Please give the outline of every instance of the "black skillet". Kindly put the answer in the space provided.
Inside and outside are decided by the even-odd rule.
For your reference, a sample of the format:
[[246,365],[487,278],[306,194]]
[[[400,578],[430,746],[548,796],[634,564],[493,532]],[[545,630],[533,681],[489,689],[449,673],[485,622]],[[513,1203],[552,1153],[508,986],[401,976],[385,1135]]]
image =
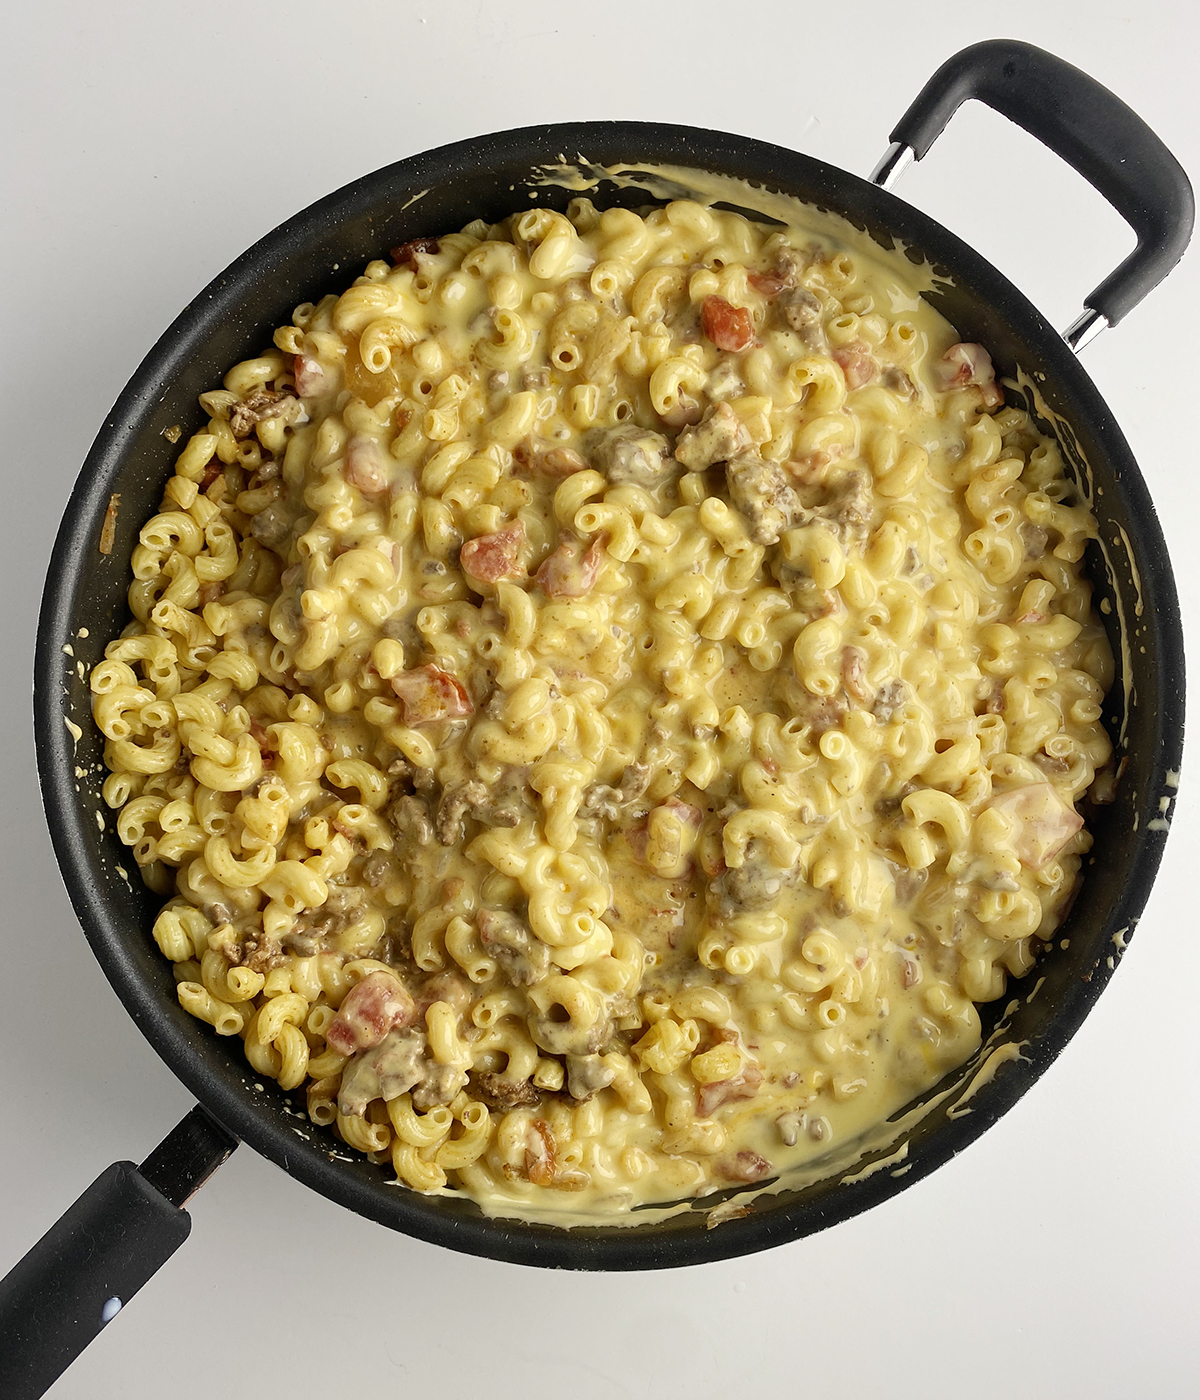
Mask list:
[[[35,706],[41,783],[55,849],[77,915],[109,980],[150,1042],[200,1102],[140,1168],[126,1162],[109,1167],[0,1285],[0,1391],[11,1400],[38,1395],[184,1240],[191,1224],[183,1203],[242,1139],[317,1191],[382,1224],[461,1251],[521,1263],[580,1269],[648,1269],[721,1259],[797,1239],[873,1206],[947,1161],[1013,1105],[1067,1043],[1109,979],[1148,895],[1166,837],[1159,799],[1173,797],[1182,744],[1183,651],[1175,584],[1154,508],[1124,437],[1074,353],[1085,338],[1121,319],[1175,265],[1191,234],[1194,202],[1185,173],[1148,127],[1116,97],[1077,69],[1027,44],[996,40],[964,50],[939,68],[892,134],[892,147],[870,182],[780,147],[717,132],[658,124],[596,123],[531,128],[480,137],[402,161],[340,190],[301,213],[250,249],[188,306],[137,369],[96,439],[69,502],[51,560],[37,641]],[[850,1179],[845,1165],[808,1187],[759,1197],[741,1217],[707,1229],[713,1197],[661,1223],[574,1229],[486,1218],[470,1200],[427,1197],[386,1184],[388,1171],[347,1153],[298,1113],[297,1099],[251,1073],[239,1050],[178,1007],[171,970],[149,936],[156,899],[141,888],[110,821],[98,827],[101,746],[75,662],[90,668],[123,623],[129,556],[141,523],[153,513],[176,451],[162,433],[176,423],[187,433],[202,425],[195,401],[230,365],[261,348],[298,303],[342,288],[365,263],[401,241],[503,216],[521,203],[536,169],[565,155],[608,166],[666,163],[738,176],[842,214],[889,249],[895,238],[951,277],[927,298],[968,339],[986,344],[1006,377],[1021,367],[1037,382],[1065,458],[1075,473],[1090,472],[1102,539],[1089,561],[1120,669],[1105,715],[1125,765],[1116,802],[1096,818],[1087,878],[1060,940],[1039,963],[1040,993],[990,1008],[988,1050],[1020,1041],[1022,1056],[977,1079],[968,1112],[951,1107],[979,1068],[978,1057],[941,1086],[954,1086],[907,1131],[905,1164]],[[1073,164],[1135,228],[1138,247],[1087,300],[1085,313],[1063,339],[1001,274],[948,231],[884,190],[905,162],[923,157],[959,104],[973,96],[1009,116]],[[111,493],[121,495],[114,548],[102,556],[97,545]],[[646,204],[646,192],[604,184],[594,196],[599,203]],[[549,189],[538,198],[562,208],[569,192]]]

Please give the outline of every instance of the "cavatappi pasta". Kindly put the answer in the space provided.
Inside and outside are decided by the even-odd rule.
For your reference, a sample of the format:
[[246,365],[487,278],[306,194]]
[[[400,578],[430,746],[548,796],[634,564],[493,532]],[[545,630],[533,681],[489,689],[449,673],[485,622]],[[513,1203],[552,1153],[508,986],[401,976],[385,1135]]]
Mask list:
[[889,270],[801,229],[774,230],[688,200],[640,214],[575,199],[565,215],[541,208],[393,250],[340,295],[309,305],[201,401],[210,422],[190,439],[133,555],[132,622],[91,675],[96,722],[107,738],[105,797],[150,886],[168,898],[152,929],[189,1012],[241,1041],[253,1071],[305,1096],[310,1117],[420,1191],[460,1191],[499,1213],[605,1215],[765,1180],[849,1142],[966,1060],[981,1040],[976,1004],[1000,997],[1065,914],[1089,840],[1075,805],[1111,794],[1111,747],[1099,717],[1114,665],[1079,561],[1096,528],[1051,443],[997,390],[990,363]]

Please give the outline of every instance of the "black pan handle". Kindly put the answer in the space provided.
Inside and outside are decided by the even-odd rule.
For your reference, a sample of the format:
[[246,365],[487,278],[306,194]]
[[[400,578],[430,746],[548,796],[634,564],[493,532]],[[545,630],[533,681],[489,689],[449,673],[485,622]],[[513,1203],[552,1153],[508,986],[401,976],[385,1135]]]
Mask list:
[[[947,60],[929,80],[889,136],[893,144],[872,179],[886,188],[910,158],[922,159],[962,103],[975,97],[1027,130],[1074,167],[1115,207],[1137,234],[1137,247],[1085,300],[1087,328],[1115,325],[1167,275],[1183,254],[1192,233],[1194,214],[1193,188],[1180,164],[1149,126],[1112,92],[1073,65],[1035,46],[1015,40],[991,40],[972,45]],[[1082,345],[1082,329],[1072,345]]]
[[182,1205],[237,1146],[237,1141],[201,1107],[194,1108],[139,1168],[126,1161],[113,1164],[100,1176],[0,1282],[0,1394],[7,1400],[37,1400],[187,1238],[192,1220]]

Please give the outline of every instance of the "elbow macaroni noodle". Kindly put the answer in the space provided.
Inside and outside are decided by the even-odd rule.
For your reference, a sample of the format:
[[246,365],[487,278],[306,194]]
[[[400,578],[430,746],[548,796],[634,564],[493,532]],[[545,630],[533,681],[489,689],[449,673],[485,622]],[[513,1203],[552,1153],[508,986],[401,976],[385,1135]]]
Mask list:
[[240,1037],[253,1070],[305,1095],[310,1117],[420,1191],[465,1193],[496,1214],[628,1219],[630,1209],[766,1179],[847,1144],[963,1063],[980,1044],[978,1002],[999,999],[1064,917],[1090,841],[1075,808],[1113,754],[1099,715],[1114,665],[1079,562],[1095,524],[1027,414],[999,404],[988,363],[894,275],[801,228],[771,229],[687,200],[640,213],[573,200],[566,215],[542,209],[399,248],[342,294],[300,308],[267,352],[230,370],[132,554],[131,623],[91,673],[95,721],[107,740],[105,797],[151,888],[171,894],[152,928],[185,1008],[223,1036]]

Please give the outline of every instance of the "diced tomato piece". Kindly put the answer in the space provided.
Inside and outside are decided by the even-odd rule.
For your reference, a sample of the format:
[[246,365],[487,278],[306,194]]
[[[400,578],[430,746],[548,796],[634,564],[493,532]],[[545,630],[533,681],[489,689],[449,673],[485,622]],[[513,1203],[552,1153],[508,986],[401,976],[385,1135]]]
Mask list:
[[355,435],[349,442],[346,453],[343,472],[346,481],[365,495],[379,495],[385,493],[389,486],[388,466],[383,449],[377,441],[364,435]]
[[676,816],[684,824],[698,830],[703,823],[703,812],[698,808],[683,801],[673,794],[667,798],[661,805]]
[[599,572],[603,555],[603,537],[598,537],[581,555],[577,547],[565,541],[542,563],[534,579],[548,598],[583,597],[591,591]]
[[557,1178],[556,1142],[552,1131],[543,1119],[534,1121],[527,1130],[525,1164],[527,1179],[535,1185],[552,1186]]
[[747,1149],[740,1151],[731,1159],[722,1159],[718,1164],[718,1170],[726,1179],[748,1183],[760,1180],[770,1174],[773,1169],[769,1161],[756,1152]]
[[545,450],[537,447],[527,438],[513,448],[512,453],[517,470],[515,474],[522,476],[537,474],[557,478],[563,478],[588,467],[588,462],[578,451],[568,447],[555,447]]
[[879,373],[879,366],[876,360],[866,352],[867,348],[863,342],[856,341],[833,350],[833,357],[842,369],[848,390],[854,390],[872,381]]
[[575,449],[560,447],[551,449],[538,457],[535,463],[546,475],[557,477],[565,477],[587,468],[587,462]]
[[748,1061],[738,1075],[731,1079],[697,1086],[697,1117],[709,1118],[717,1108],[726,1103],[754,1097],[762,1083],[763,1073],[756,1061]]
[[769,299],[775,297],[786,287],[791,285],[788,275],[781,271],[777,270],[765,273],[750,273],[747,280],[754,289]]
[[645,864],[648,845],[648,827],[646,817],[642,819],[627,829],[625,833],[626,839],[634,858],[641,864]]
[[398,268],[416,269],[419,256],[436,254],[439,249],[439,240],[435,238],[419,238],[407,241],[390,249],[390,255],[394,265]]
[[753,320],[749,309],[734,306],[724,298],[717,295],[710,295],[703,301],[701,314],[704,334],[718,349],[734,352],[744,351],[754,342]]
[[803,256],[791,249],[783,248],[778,251],[774,266],[765,272],[751,272],[748,276],[748,281],[753,288],[768,299],[772,299],[784,290],[794,288],[806,261]]
[[310,397],[324,393],[331,387],[330,378],[324,366],[315,358],[297,353],[293,358],[293,374],[297,394],[302,397]]
[[1008,791],[994,798],[990,806],[1014,820],[1013,848],[1022,864],[1033,870],[1039,870],[1056,857],[1067,843],[1083,826],[1083,819],[1075,809],[1064,801],[1049,783],[1037,783]]
[[525,536],[523,522],[517,521],[491,534],[479,536],[463,544],[460,554],[460,566],[467,576],[479,582],[492,583],[519,572],[517,557]]
[[416,1008],[413,999],[397,979],[387,972],[372,972],[349,991],[326,1033],[327,1044],[339,1054],[349,1056],[379,1044],[393,1028],[406,1026],[416,1018]]
[[841,454],[841,444],[831,444],[831,450],[820,449],[803,454],[784,463],[785,470],[800,484],[809,485],[820,484],[824,479],[833,460]]
[[946,390],[972,386],[980,388],[985,408],[992,409],[1003,403],[1003,392],[996,383],[994,367],[986,349],[981,344],[960,342],[950,347],[943,357],[939,367],[940,387]]
[[452,718],[464,717],[473,713],[473,705],[463,685],[452,675],[432,663],[412,671],[402,672],[392,678],[391,684],[403,707],[403,722],[411,728]]

